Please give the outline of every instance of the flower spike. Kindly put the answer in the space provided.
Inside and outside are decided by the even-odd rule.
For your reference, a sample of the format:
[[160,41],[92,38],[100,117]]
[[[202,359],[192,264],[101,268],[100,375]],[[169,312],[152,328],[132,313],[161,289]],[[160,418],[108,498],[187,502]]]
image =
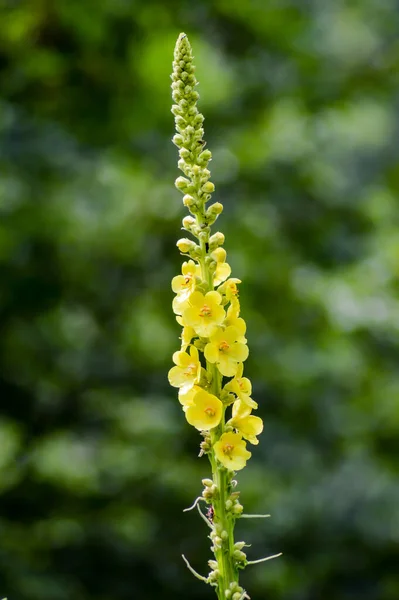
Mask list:
[[[208,561],[212,570],[206,578],[198,574],[183,555],[185,563],[194,576],[215,588],[219,600],[243,600],[250,597],[238,583],[239,571],[247,565],[273,558],[248,561],[244,552],[245,542],[234,542],[234,528],[237,518],[263,518],[270,515],[249,515],[244,513],[236,487],[235,472],[244,468],[251,456],[246,443],[256,444],[263,427],[262,420],[251,412],[259,407],[251,397],[252,385],[248,378],[243,376],[244,364],[249,354],[246,337],[246,324],[240,313],[238,284],[242,281],[232,276],[224,246],[225,237],[221,231],[211,232],[211,227],[224,209],[220,202],[209,204],[215,189],[208,166],[213,154],[205,147],[203,123],[205,119],[196,106],[199,97],[194,69],[192,49],[186,34],[181,33],[175,45],[172,77],[172,112],[175,118],[176,133],[172,139],[179,152],[178,166],[182,174],[175,180],[175,186],[182,194],[183,204],[190,214],[183,217],[182,223],[185,234],[177,243],[178,250],[185,256],[181,271],[172,280],[172,289],[175,294],[172,307],[182,331],[180,348],[173,355],[174,366],[170,369],[168,377],[171,385],[178,389],[178,399],[187,422],[201,433],[200,456],[207,455],[212,471],[212,479],[203,479],[204,491],[185,512],[195,508],[211,530],[210,535],[215,560]],[[200,507],[201,500],[208,505],[207,515],[203,513]]]

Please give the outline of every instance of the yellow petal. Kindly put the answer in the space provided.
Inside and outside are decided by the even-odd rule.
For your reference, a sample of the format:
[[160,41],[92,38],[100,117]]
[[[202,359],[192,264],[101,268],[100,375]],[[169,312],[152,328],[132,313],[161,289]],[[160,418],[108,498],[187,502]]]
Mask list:
[[236,374],[237,368],[237,362],[233,360],[226,354],[220,353],[219,358],[217,364],[218,369],[222,375],[228,377],[232,377]]
[[[229,356],[233,359],[239,362],[245,361],[248,357],[249,352],[248,347],[244,344],[239,343],[235,343],[230,347],[229,352]],[[237,373],[237,368],[236,371]]]
[[208,343],[205,347],[204,349],[204,353],[205,357],[208,362],[213,363],[217,362],[219,356],[219,352],[218,347],[216,344],[212,343]]

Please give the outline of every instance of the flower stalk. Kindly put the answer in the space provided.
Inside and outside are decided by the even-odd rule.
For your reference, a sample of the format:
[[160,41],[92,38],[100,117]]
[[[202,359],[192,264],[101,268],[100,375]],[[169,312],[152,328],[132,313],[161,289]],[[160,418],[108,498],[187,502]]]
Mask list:
[[[186,35],[181,33],[177,41],[174,54],[172,81],[173,112],[177,131],[172,140],[179,149],[178,165],[184,176],[176,178],[175,187],[183,193],[183,202],[190,214],[183,218],[183,227],[189,236],[178,240],[177,246],[186,260],[182,266],[182,274],[172,278],[172,288],[175,293],[173,308],[178,323],[182,326],[181,347],[173,356],[174,365],[169,372],[169,382],[175,387],[187,421],[201,433],[200,456],[207,455],[211,465],[212,479],[204,479],[202,496],[198,498],[190,509],[197,508],[210,529],[211,548],[215,558],[208,563],[211,569],[207,577],[198,574],[184,556],[187,567],[196,577],[215,587],[219,600],[242,600],[249,597],[239,583],[239,571],[247,566],[273,557],[248,562],[244,550],[245,542],[234,542],[234,527],[238,518],[252,516],[244,514],[236,486],[235,473],[244,468],[252,453],[247,450],[247,443],[258,444],[257,436],[263,429],[262,420],[251,413],[258,405],[251,397],[251,383],[243,374],[243,364],[248,356],[245,321],[241,318],[238,288],[239,279],[231,278],[231,269],[226,260],[226,252],[223,247],[225,237],[221,232],[211,233],[211,228],[224,208],[219,202],[207,206],[215,189],[208,166],[212,156],[210,151],[205,148],[203,124],[204,118],[197,108],[198,95],[191,47]],[[209,506],[205,516],[200,507],[202,502]],[[269,515],[251,515],[262,518]]]

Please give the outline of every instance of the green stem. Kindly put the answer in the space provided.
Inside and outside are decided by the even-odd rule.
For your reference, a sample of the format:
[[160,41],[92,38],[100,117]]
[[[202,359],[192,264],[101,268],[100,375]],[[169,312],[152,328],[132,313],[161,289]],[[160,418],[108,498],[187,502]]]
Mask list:
[[[219,600],[226,600],[225,592],[233,581],[238,583],[238,573],[233,556],[234,548],[234,528],[235,520],[231,512],[226,510],[226,501],[229,496],[231,478],[225,468],[220,466],[215,457],[212,449],[209,456],[211,464],[213,481],[217,488],[217,493],[213,501],[213,508],[214,514],[213,518],[214,528],[222,539],[221,547],[214,550],[215,557],[218,564],[219,575],[217,593]],[[206,260],[208,254],[207,249],[209,241],[209,232],[199,239],[201,254],[200,264],[202,278],[209,292],[214,290],[213,276],[208,267]],[[210,392],[220,399],[222,384],[222,377],[216,366],[206,361],[207,371],[211,377]],[[213,446],[223,433],[225,429],[225,409],[221,421],[218,427],[211,431],[211,442]],[[200,213],[195,216],[199,227],[204,226],[204,215]]]

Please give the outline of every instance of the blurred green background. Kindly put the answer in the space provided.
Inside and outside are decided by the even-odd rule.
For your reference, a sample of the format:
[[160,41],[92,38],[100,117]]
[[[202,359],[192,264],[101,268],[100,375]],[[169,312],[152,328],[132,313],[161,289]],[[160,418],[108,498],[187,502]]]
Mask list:
[[254,600],[399,600],[399,147],[399,6],[397,0],[147,0],[3,0],[0,9],[0,398],[0,595],[15,600],[212,599],[213,591],[191,577],[180,557],[183,552],[202,574],[210,557],[206,528],[195,513],[181,513],[201,491],[200,479],[209,473],[207,461],[197,459],[199,435],[186,423],[166,376],[180,333],[171,310],[170,279],[180,271],[181,258],[175,246],[185,211],[173,183],[177,173],[169,79],[175,39],[185,30],[194,48],[208,147],[213,151],[212,178],[217,187],[214,199],[226,205],[220,223],[234,276],[242,278],[241,299],[251,354],[246,366],[266,429],[239,481],[246,510],[273,514],[267,521],[238,523],[237,537],[251,542],[250,559],[282,551],[283,558],[247,569],[242,578]]

